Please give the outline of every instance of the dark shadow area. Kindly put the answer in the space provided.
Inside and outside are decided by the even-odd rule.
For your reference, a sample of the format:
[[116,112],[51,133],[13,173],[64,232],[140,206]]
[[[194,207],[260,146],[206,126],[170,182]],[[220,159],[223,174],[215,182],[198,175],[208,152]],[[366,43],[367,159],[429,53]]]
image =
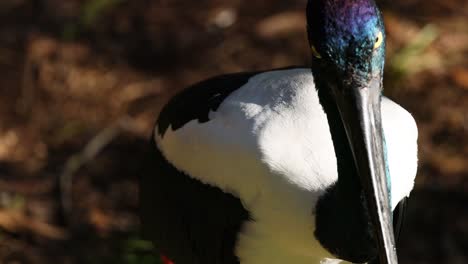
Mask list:
[[414,191],[411,196],[410,203],[401,241],[400,242],[400,254],[402,263],[463,263],[466,256],[466,250],[468,247],[468,212],[465,207],[468,203],[468,195],[460,191],[446,191],[426,189]]

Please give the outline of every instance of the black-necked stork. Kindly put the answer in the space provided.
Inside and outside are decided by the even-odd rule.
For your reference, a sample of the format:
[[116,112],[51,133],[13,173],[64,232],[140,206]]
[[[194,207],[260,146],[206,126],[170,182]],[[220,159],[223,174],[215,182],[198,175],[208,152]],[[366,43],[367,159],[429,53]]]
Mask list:
[[292,68],[251,73],[241,73],[219,76],[196,84],[172,98],[159,115],[152,139],[154,150],[151,161],[157,171],[143,174],[141,181],[141,208],[143,232],[174,264],[282,264],[339,263],[340,259],[357,263],[376,261],[382,264],[397,264],[396,259],[391,210],[394,210],[393,222],[399,222],[398,205],[412,190],[417,167],[417,127],[411,115],[397,104],[382,96],[382,80],[385,56],[385,34],[381,14],[373,0],[310,0],[307,6],[307,28],[312,57],[311,68]]

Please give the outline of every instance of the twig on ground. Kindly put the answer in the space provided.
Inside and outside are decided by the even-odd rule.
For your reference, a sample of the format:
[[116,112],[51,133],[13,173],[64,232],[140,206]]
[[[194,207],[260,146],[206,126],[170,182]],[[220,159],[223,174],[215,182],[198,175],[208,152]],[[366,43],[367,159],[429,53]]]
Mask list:
[[73,175],[75,175],[78,170],[91,161],[123,131],[128,131],[133,132],[137,130],[133,120],[130,117],[126,116],[120,119],[115,123],[107,127],[101,131],[88,142],[82,150],[82,151],[70,157],[66,163],[63,171],[59,179],[61,198],[61,203],[65,219],[69,224],[69,217],[72,211],[72,197],[71,190],[72,192]]

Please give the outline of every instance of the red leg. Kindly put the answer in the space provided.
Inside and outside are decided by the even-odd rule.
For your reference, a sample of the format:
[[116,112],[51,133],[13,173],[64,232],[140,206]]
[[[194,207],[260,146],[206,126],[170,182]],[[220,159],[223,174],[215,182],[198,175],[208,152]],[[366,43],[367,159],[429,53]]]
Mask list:
[[172,261],[165,256],[163,255],[161,255],[161,259],[163,264],[174,264]]

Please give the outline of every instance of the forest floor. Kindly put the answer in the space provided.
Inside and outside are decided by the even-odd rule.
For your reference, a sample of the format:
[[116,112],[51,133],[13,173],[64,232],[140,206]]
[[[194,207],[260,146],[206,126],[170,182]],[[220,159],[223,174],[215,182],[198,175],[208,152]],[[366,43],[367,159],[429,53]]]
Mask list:
[[[151,130],[160,107],[169,97],[189,84],[217,74],[307,64],[309,59],[303,12],[306,0],[281,1],[277,0],[172,1],[122,0],[1,0],[0,5],[0,263],[159,263],[150,253],[151,245],[139,239],[138,202],[138,174],[145,171],[145,155]],[[383,0],[377,1],[383,10],[387,31],[386,94],[411,112],[419,125],[419,170],[415,190],[411,196],[407,220],[400,243],[400,263],[439,263],[468,264],[468,0]]]

